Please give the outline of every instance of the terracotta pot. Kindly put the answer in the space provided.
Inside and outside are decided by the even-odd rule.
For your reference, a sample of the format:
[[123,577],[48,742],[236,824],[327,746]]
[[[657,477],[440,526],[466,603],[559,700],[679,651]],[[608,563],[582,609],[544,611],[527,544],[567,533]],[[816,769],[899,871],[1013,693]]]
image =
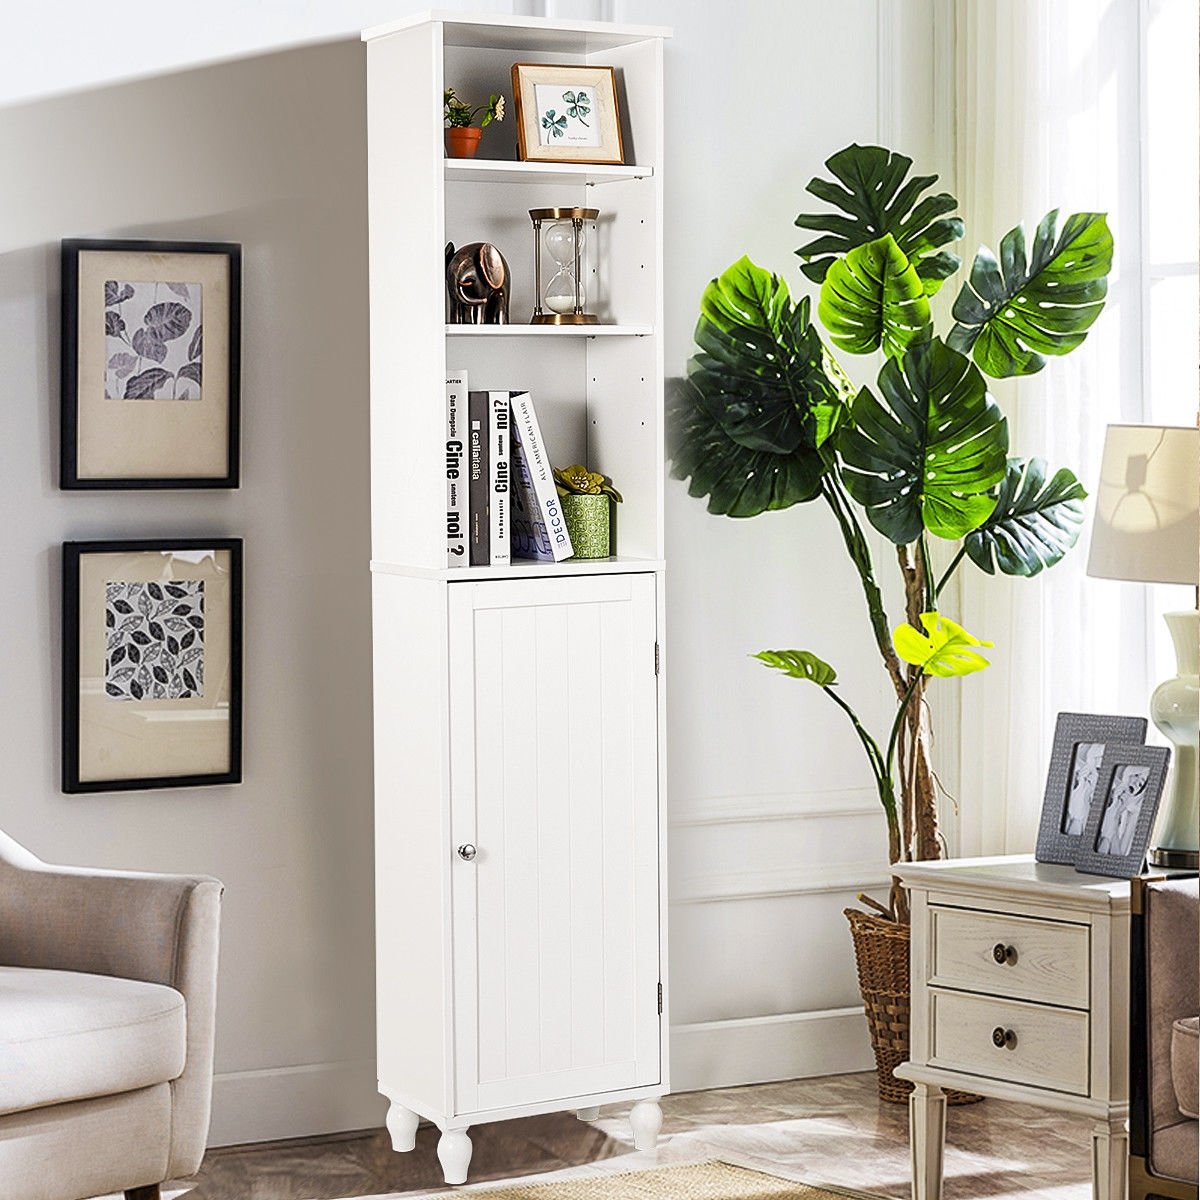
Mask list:
[[475,127],[450,127],[445,129],[445,143],[448,156],[454,158],[472,158],[476,155],[479,145],[482,132],[481,128]]

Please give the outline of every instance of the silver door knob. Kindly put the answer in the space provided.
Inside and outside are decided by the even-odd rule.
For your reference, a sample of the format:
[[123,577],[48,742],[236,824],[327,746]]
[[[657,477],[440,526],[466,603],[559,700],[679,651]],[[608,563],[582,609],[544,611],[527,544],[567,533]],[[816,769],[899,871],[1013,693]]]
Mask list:
[[473,844],[467,843],[458,847],[457,852],[458,856],[463,860],[469,862],[475,859],[477,852],[476,848]]

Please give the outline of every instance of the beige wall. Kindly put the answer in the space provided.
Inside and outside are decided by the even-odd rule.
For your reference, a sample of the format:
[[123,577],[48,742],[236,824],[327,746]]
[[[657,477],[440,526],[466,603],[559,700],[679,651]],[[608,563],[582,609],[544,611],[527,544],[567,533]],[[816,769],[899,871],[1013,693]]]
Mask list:
[[[344,40],[0,111],[0,508],[3,513],[0,598],[5,660],[0,678],[0,826],[48,860],[154,870],[209,872],[226,882],[213,1137],[224,1142],[376,1123],[382,1112],[374,1092],[371,797],[364,57],[360,44]],[[240,787],[64,797],[59,790],[59,544],[65,539],[209,534],[246,538],[245,781]],[[244,251],[243,486],[237,491],[65,493],[58,490],[58,240],[67,236],[230,240]]]

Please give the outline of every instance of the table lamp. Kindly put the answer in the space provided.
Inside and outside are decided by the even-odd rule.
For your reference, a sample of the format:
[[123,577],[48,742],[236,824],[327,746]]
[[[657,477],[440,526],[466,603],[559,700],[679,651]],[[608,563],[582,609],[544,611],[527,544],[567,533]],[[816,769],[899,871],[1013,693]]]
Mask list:
[[[1106,434],[1087,571],[1090,576],[1119,580],[1200,586],[1200,429],[1142,425],[1110,425]],[[1177,657],[1177,676],[1161,683],[1152,695],[1150,709],[1155,726],[1174,744],[1173,763],[1148,855],[1151,866],[1197,870],[1200,839],[1200,777],[1197,764],[1200,729],[1200,613],[1195,609],[1164,614]]]

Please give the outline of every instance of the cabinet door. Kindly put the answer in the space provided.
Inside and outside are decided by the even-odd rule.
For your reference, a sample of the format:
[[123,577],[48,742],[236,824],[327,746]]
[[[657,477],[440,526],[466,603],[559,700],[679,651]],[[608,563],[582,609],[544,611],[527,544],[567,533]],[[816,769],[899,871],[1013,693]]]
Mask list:
[[[450,584],[452,868],[456,1112],[462,1114],[653,1084],[660,1079],[658,733],[655,577],[631,575]],[[457,852],[467,843],[477,848],[469,861]]]

